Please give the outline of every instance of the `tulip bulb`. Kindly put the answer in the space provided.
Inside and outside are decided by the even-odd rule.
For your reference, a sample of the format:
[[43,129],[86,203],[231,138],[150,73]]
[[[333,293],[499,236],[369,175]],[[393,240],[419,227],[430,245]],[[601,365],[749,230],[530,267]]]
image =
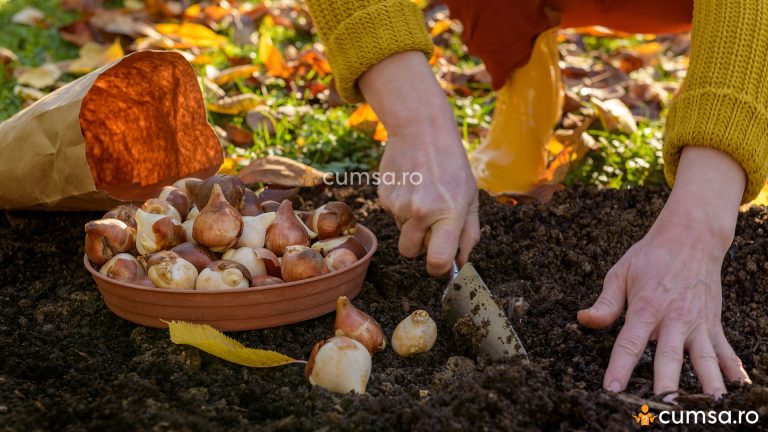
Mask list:
[[274,212],[270,212],[255,216],[242,216],[243,225],[243,229],[236,245],[238,247],[249,247],[253,249],[263,248],[265,244],[267,230],[275,221],[277,214]]
[[86,235],[85,244],[85,251],[89,259],[94,263],[100,265],[105,263],[114,256],[119,253],[129,251],[135,247],[135,243],[136,229],[128,226],[122,221],[115,219],[103,219],[89,222],[84,227]]
[[147,288],[157,288],[155,285],[148,276],[144,275],[144,276],[138,278],[132,281],[130,281],[131,284],[138,285]]
[[105,213],[102,219],[116,219],[124,222],[127,226],[131,227],[136,228],[135,214],[138,209],[138,207],[132,204],[123,204],[116,207]]
[[218,252],[224,251],[235,245],[241,232],[243,223],[241,215],[225,198],[219,184],[214,184],[209,201],[194,220],[193,229],[193,239],[198,243],[208,247],[211,251]]
[[193,202],[194,200],[195,193],[199,185],[202,181],[201,179],[192,177],[188,177],[177,180],[172,186],[185,192]]
[[317,234],[319,239],[325,239],[345,235],[354,234],[356,226],[356,221],[353,213],[350,207],[342,202],[335,201],[325,204],[313,212],[309,226],[310,229]]
[[253,250],[256,254],[258,259],[261,260],[265,267],[267,274],[271,276],[279,277],[283,276],[281,274],[280,260],[275,253],[265,248],[261,248]]
[[217,259],[215,255],[207,249],[192,242],[185,242],[173,247],[170,250],[178,254],[182,258],[194,265],[196,269],[200,272],[212,262]]
[[337,299],[336,306],[336,316],[334,328],[336,336],[347,336],[363,344],[370,353],[381,352],[386,346],[386,339],[382,330],[378,322],[371,317],[354,306],[347,297],[342,296]]
[[313,244],[311,248],[318,250],[323,256],[327,256],[331,252],[337,249],[346,249],[352,252],[359,259],[364,257],[367,252],[365,248],[357,238],[353,236],[347,235],[318,241]]
[[260,275],[258,276],[254,276],[251,285],[253,287],[261,287],[265,286],[282,284],[285,282],[278,277],[271,276],[267,275]]
[[225,260],[211,262],[199,275],[196,282],[196,290],[212,290],[229,289],[246,288],[250,286],[251,282],[251,276],[248,270],[241,264],[233,261]]
[[236,262],[241,264],[247,268],[251,276],[266,275],[267,273],[265,264],[263,259],[259,259],[256,252],[252,249],[248,247],[244,247],[237,249],[231,249],[224,253],[222,259]]
[[291,202],[285,199],[280,205],[276,213],[276,219],[269,227],[266,234],[265,242],[266,248],[272,251],[279,256],[284,256],[287,247],[296,245],[308,247],[310,244],[310,238],[308,232],[299,220],[294,215]]
[[305,374],[309,382],[313,385],[318,385],[332,392],[342,394],[353,392],[360,394],[365,393],[372,366],[370,353],[359,341],[343,336],[337,336],[327,340],[319,342],[314,346],[305,370]]
[[264,212],[275,212],[279,209],[280,203],[276,201],[270,200],[265,201],[261,202],[261,207]]
[[288,282],[306,279],[326,274],[330,272],[326,263],[321,254],[315,250],[304,246],[288,246],[286,253],[282,258],[281,267],[281,274],[283,279]]
[[343,269],[352,265],[359,260],[354,253],[346,249],[339,248],[330,252],[325,258],[326,263],[330,271],[334,271]]
[[415,354],[429,351],[433,346],[436,341],[437,335],[437,328],[435,323],[426,311],[422,310],[416,310],[402,321],[398,325],[392,335],[391,339],[392,347],[396,353],[404,357],[411,356]]
[[174,252],[168,251],[162,251],[151,256],[147,261],[147,275],[154,285],[159,288],[174,289],[194,290],[198,272],[194,265],[182,258]]
[[261,206],[255,193],[250,189],[244,187],[244,192],[240,203],[239,210],[242,216],[258,216],[264,212]]
[[178,210],[168,202],[158,198],[146,200],[139,210],[147,213],[168,216],[175,220],[180,224],[183,220]]
[[141,265],[135,257],[127,253],[121,253],[114,256],[101,267],[99,271],[101,274],[115,280],[126,282],[131,282],[145,275],[143,267]]
[[173,186],[164,186],[158,198],[171,204],[179,213],[182,221],[186,219],[191,206],[191,200],[186,192]]
[[142,209],[139,209],[136,214],[137,228],[136,247],[140,254],[144,255],[172,248],[172,247],[184,242],[185,236],[183,228],[180,222],[173,217],[160,214],[149,213]]
[[194,202],[198,208],[202,211],[206,205],[210,202],[210,198],[213,193],[214,186],[218,185],[224,198],[233,208],[237,209],[241,202],[245,187],[243,183],[238,177],[229,175],[215,175],[202,181],[196,188]]

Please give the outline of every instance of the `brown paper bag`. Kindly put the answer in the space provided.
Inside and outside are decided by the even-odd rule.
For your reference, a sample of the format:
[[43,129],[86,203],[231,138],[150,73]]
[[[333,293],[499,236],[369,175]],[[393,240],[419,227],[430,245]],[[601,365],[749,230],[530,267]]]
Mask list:
[[191,65],[177,52],[143,51],[126,56],[57,90],[0,124],[0,209],[35,208],[66,210],[106,210],[121,201],[141,201],[157,195],[161,187],[183,177],[207,177],[215,173],[223,161],[221,146],[207,120],[201,90]]

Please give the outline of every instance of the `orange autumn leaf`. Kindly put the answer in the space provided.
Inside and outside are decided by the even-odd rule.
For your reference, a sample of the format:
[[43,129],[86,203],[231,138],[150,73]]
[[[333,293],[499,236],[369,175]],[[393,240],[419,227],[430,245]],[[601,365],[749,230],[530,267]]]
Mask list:
[[443,19],[436,22],[432,28],[431,32],[431,36],[434,37],[438,36],[451,28],[452,22],[450,19]]
[[288,78],[292,72],[286,65],[282,54],[274,44],[272,40],[266,32],[262,31],[259,39],[258,50],[258,55],[259,59],[264,65],[268,74],[269,75],[275,77]]
[[359,126],[366,122],[379,122],[378,118],[375,113],[372,109],[370,105],[366,103],[361,103],[357,108],[350,116],[348,120],[348,125],[351,127]]
[[433,66],[439,61],[442,55],[442,50],[439,46],[435,46],[432,54],[429,60],[429,64]]
[[373,136],[373,139],[382,142],[387,140],[388,135],[386,130],[384,126],[381,122],[378,122],[375,129]]
[[300,62],[305,63],[311,66],[314,71],[321,77],[323,77],[330,73],[331,73],[331,68],[329,63],[325,57],[315,51],[311,50],[306,52],[302,54],[300,58]]

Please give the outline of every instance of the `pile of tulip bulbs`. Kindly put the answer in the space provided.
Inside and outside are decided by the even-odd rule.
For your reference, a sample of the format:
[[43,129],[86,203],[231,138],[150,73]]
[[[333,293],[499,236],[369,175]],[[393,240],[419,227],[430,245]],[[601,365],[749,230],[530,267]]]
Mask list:
[[85,252],[92,263],[99,268],[100,273],[115,280],[147,287],[184,290],[216,290],[268,286],[320,276],[352,265],[366,254],[365,248],[354,236],[356,221],[350,207],[343,202],[329,202],[313,211],[294,210],[291,201],[285,199],[280,202],[269,199],[276,194],[258,194],[246,187],[237,176],[217,175],[204,180],[187,178],[165,187],[157,198],[149,199],[140,206],[121,205],[107,212],[102,218],[85,224]]

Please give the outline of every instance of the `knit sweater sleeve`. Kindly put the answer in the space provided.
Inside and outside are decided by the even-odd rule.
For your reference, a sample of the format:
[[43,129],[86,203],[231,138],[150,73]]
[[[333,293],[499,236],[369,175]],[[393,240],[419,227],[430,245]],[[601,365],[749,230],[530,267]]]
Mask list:
[[425,26],[422,11],[410,0],[306,0],[311,14],[320,36],[327,49],[330,64],[334,72],[337,89],[341,97],[348,102],[358,102],[364,100],[357,86],[357,79],[371,67],[387,57],[400,52],[414,50],[421,51],[428,55],[432,52],[432,43]]
[[748,177],[743,202],[748,202],[759,193],[768,175],[768,78],[768,3],[763,0],[695,0],[694,8],[692,44],[688,75],[678,96],[671,106],[667,124],[664,154],[666,177],[673,184],[682,150],[686,146],[698,146],[716,148],[728,154],[741,164]]

